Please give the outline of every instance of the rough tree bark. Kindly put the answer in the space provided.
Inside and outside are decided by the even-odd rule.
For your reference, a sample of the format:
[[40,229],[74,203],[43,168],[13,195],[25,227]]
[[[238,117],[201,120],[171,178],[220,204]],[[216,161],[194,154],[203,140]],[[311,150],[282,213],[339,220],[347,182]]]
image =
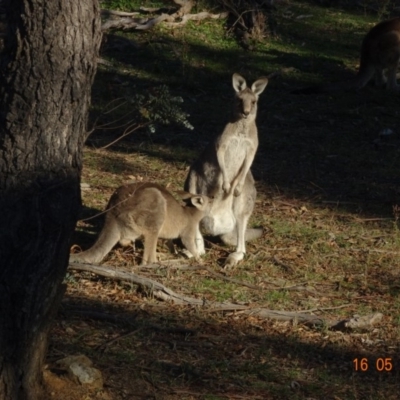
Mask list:
[[86,127],[91,87],[96,68],[96,61],[101,38],[98,0],[12,0],[0,0],[6,13],[7,29],[4,40],[5,46],[0,55],[0,396],[1,400],[18,399],[42,399],[42,369],[46,352],[49,324],[62,296],[61,284],[68,264],[69,245],[80,205],[80,189],[81,153],[86,134]]

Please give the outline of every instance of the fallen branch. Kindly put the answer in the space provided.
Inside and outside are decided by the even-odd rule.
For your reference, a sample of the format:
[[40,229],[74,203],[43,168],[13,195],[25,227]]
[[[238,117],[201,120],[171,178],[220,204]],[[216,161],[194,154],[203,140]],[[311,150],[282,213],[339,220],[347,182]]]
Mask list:
[[304,313],[292,312],[288,311],[272,310],[259,307],[241,305],[229,304],[225,304],[221,303],[216,307],[206,310],[206,312],[219,312],[223,311],[225,312],[232,311],[244,314],[253,316],[257,316],[264,319],[271,319],[285,321],[292,321],[296,324],[299,323],[303,323],[309,325],[324,325],[327,323],[323,319],[317,316]]
[[162,14],[155,18],[135,18],[127,17],[116,19],[112,19],[105,21],[102,25],[102,30],[103,32],[110,29],[121,29],[126,30],[130,29],[141,30],[146,30],[152,28],[158,24],[166,20],[174,20],[173,16],[166,14]]
[[286,321],[291,321],[295,324],[301,323],[314,326],[318,326],[325,325],[332,329],[351,329],[372,327],[381,321],[383,315],[379,313],[338,321],[329,321],[315,315],[310,315],[306,312],[294,312],[264,309],[260,307],[252,307],[224,302],[210,302],[206,300],[185,296],[177,293],[157,281],[135,274],[121,267],[114,269],[108,267],[83,263],[70,263],[69,269],[81,271],[85,271],[109,278],[121,280],[136,284],[150,291],[155,298],[165,301],[171,301],[175,304],[197,306],[204,308],[209,305],[207,312],[223,312],[230,311],[239,312],[247,315],[256,316],[265,319],[272,319]]
[[183,15],[190,13],[190,12],[194,5],[194,2],[191,0],[173,0],[174,3],[179,5],[180,7],[180,8],[177,13],[178,14],[182,16]]
[[327,311],[344,308],[353,306],[353,304],[349,303],[349,304],[340,305],[340,306],[327,307],[321,308],[321,307],[305,310],[299,311],[297,312],[305,313],[309,313],[319,311]]
[[169,27],[179,27],[185,25],[189,20],[200,21],[208,18],[213,19],[228,18],[228,12],[223,13],[213,14],[205,11],[195,14],[190,14],[194,4],[194,2],[190,0],[174,0],[174,3],[178,5],[179,9],[162,8],[152,9],[141,7],[140,12],[160,12],[161,14],[155,17],[137,17],[139,13],[137,12],[124,12],[112,10],[102,10],[102,15],[110,18],[103,22],[102,27],[103,32],[110,29],[135,30],[148,30],[163,22]]
[[144,24],[139,25],[135,28],[138,30],[147,30],[152,28],[160,23],[164,21],[169,21],[173,19],[173,16],[171,16],[167,14],[161,14],[160,16],[149,20]]
[[168,21],[164,24],[169,27],[180,27],[184,25],[189,21],[191,20],[196,21],[200,21],[206,19],[222,19],[227,17],[229,13],[223,12],[225,13],[214,14],[207,12],[201,12],[197,14],[188,14],[183,16],[180,22],[170,22]]
[[378,312],[364,316],[355,316],[351,318],[339,321],[335,324],[330,327],[335,330],[354,329],[369,329],[376,325],[380,323],[383,318],[383,314]]
[[108,278],[126,281],[130,283],[134,283],[145,289],[150,290],[154,297],[166,301],[171,301],[176,304],[185,305],[194,305],[203,306],[205,301],[178,294],[173,291],[162,284],[149,278],[146,278],[130,272],[120,267],[117,269],[113,269],[103,266],[81,263],[71,263],[68,268],[76,270],[91,272]]
[[109,16],[111,15],[123,17],[130,17],[141,14],[138,12],[126,12],[114,10],[102,9],[101,11],[101,15],[104,16]]

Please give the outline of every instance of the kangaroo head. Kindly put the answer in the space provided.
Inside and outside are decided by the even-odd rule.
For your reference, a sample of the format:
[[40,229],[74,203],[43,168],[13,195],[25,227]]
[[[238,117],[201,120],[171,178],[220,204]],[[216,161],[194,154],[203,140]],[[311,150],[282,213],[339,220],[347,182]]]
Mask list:
[[257,108],[257,103],[259,95],[263,92],[268,83],[268,79],[265,77],[260,78],[252,84],[251,88],[248,88],[246,81],[240,74],[234,73],[232,79],[233,87],[236,93],[235,100],[235,113],[242,118],[246,118],[250,115],[256,116]]

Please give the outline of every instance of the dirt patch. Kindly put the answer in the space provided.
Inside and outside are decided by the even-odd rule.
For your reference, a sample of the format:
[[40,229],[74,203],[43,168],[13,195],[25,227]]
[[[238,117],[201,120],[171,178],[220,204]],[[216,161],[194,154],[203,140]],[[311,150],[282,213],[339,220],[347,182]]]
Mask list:
[[45,370],[43,376],[45,389],[47,393],[47,397],[42,400],[82,400],[87,399],[112,400],[113,397],[107,393],[107,390],[90,389],[73,382],[69,378],[52,372],[48,370]]

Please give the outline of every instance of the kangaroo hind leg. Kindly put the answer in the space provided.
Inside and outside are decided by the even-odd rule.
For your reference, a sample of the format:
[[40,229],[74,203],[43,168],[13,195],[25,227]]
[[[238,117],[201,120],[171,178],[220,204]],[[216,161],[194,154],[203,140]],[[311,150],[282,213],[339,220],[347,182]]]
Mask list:
[[227,259],[225,263],[225,268],[231,268],[235,266],[239,261],[243,260],[246,249],[245,243],[246,229],[249,218],[250,217],[246,215],[242,215],[241,218],[236,219],[235,233],[230,233],[226,235],[221,236],[221,238],[224,242],[224,236],[225,236],[225,240],[233,239],[232,238],[235,234],[237,239],[236,244],[236,251],[230,254]]
[[138,226],[144,238],[144,251],[141,265],[157,262],[156,250],[158,238],[161,232],[167,216],[167,202],[159,190],[150,188],[146,190],[146,195],[143,199],[142,207],[137,207],[137,212],[135,222]]
[[[193,233],[186,236],[182,236],[181,238],[183,246],[187,249],[188,253],[193,256],[196,260],[196,261],[200,261],[200,255],[198,251],[198,249],[199,251],[197,238],[194,231]],[[201,239],[203,246],[204,246],[203,240],[202,236]]]
[[157,249],[158,233],[160,232],[154,231],[148,231],[143,235],[144,237],[144,252],[141,265],[144,265],[153,263],[157,262],[156,249]]

